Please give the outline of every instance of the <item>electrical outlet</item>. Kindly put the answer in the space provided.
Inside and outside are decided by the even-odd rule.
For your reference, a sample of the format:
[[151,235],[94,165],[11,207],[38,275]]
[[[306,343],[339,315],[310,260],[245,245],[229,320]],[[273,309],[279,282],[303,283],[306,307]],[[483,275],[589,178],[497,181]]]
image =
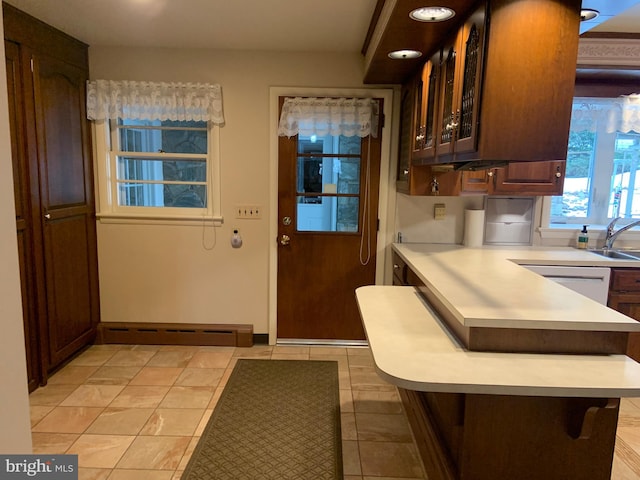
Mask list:
[[445,208],[445,204],[440,203],[434,205],[434,219],[437,220],[441,220],[445,219],[446,210]]
[[253,204],[251,205],[236,205],[236,219],[260,219],[262,215],[262,208],[258,205]]

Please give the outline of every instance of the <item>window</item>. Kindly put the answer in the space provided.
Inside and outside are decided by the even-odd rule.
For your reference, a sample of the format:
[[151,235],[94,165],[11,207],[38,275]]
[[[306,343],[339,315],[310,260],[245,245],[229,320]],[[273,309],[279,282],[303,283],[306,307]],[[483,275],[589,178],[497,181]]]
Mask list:
[[214,192],[220,189],[212,184],[217,177],[217,146],[214,139],[217,127],[211,127],[207,121],[160,121],[119,119],[106,122],[98,122],[96,126],[97,136],[103,138],[107,158],[101,180],[100,214],[126,216],[193,218],[213,217],[216,209]]
[[87,83],[87,117],[94,121],[99,201],[98,216],[157,219],[200,220],[207,218],[220,222],[219,128],[224,124],[220,86],[208,84],[172,83],[96,80]]
[[551,198],[550,226],[558,226],[562,224],[577,224],[606,225],[612,218],[621,217],[629,219],[640,218],[640,134],[633,131],[622,133],[608,128],[608,122],[615,109],[616,99],[576,97],[574,100],[567,156],[566,175],[563,195]]

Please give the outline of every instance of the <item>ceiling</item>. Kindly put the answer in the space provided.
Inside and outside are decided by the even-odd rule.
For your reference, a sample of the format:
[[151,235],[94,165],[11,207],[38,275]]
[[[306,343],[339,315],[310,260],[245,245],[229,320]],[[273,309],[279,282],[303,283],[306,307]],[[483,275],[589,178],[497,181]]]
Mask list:
[[[327,52],[360,52],[362,48],[377,0],[108,0],[5,0],[10,4],[92,46],[125,46],[228,49],[233,50],[251,50]],[[640,33],[640,3],[623,14],[612,18],[594,28],[592,32],[625,32]],[[619,0],[601,0],[616,4]]]

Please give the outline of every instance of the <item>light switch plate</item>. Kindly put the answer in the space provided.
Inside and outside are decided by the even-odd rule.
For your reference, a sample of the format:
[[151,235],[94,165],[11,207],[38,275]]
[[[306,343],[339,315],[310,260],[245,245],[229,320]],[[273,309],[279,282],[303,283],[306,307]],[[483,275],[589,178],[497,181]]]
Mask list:
[[253,204],[251,205],[236,205],[236,219],[260,219],[262,215],[262,208],[258,205]]
[[446,204],[439,203],[438,204],[434,204],[434,219],[437,220],[441,220],[445,219],[446,212],[445,205]]

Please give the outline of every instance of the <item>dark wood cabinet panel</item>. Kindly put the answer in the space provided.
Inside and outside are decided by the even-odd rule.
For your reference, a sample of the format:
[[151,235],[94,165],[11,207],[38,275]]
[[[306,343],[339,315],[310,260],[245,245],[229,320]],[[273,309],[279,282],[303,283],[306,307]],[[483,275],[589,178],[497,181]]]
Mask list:
[[[640,269],[628,268],[611,268],[610,290],[607,305],[611,308],[624,314],[640,322]],[[629,333],[628,338],[627,351],[627,355],[637,361],[640,361],[640,333]]]
[[565,175],[565,161],[549,161],[547,162],[514,162],[505,167],[492,169],[492,180],[490,188],[490,193],[498,195],[562,195]]
[[99,314],[95,212],[90,137],[85,105],[85,87],[88,76],[87,46],[8,5],[3,3],[12,157],[16,205],[16,219],[30,391],[46,382],[49,373],[95,338]]

